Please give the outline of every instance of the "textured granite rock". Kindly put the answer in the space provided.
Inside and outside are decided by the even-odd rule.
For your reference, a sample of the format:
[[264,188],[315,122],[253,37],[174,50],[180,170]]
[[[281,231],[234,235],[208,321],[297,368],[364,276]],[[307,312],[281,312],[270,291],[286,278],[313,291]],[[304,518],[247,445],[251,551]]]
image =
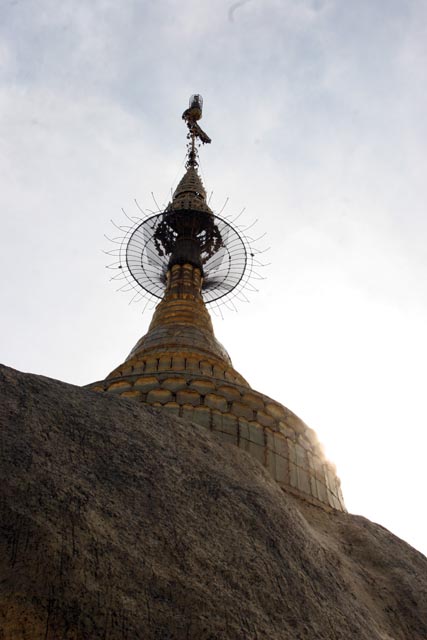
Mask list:
[[217,442],[216,436],[202,427],[114,395],[102,395],[53,380],[0,367],[0,639],[53,640],[142,639],[199,640],[230,639],[419,640],[427,638],[427,559],[383,528],[363,518],[340,512],[330,513],[286,494],[251,456],[233,446]]

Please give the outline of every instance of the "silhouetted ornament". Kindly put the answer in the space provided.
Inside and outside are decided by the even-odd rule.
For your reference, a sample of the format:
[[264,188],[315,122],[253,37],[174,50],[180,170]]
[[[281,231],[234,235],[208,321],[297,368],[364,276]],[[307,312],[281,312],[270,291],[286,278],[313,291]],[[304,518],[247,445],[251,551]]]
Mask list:
[[158,298],[163,298],[167,271],[175,264],[190,264],[201,269],[203,276],[202,295],[206,303],[212,302],[232,293],[244,278],[248,257],[247,246],[242,236],[228,222],[213,214],[194,211],[170,211],[152,216],[138,225],[129,238],[126,250],[126,265],[134,281],[147,292]]
[[126,264],[131,281],[156,298],[162,298],[165,290],[166,275],[171,266],[189,264],[200,269],[202,277],[202,295],[205,303],[211,303],[231,294],[244,283],[249,258],[251,263],[247,275],[251,273],[254,252],[245,236],[231,224],[214,213],[207,202],[206,191],[197,170],[198,160],[196,141],[206,142],[210,140],[195,122],[201,118],[203,101],[199,93],[190,97],[190,106],[182,115],[188,127],[188,141],[186,171],[175,190],[172,199],[163,212],[150,216],[135,225],[126,236],[124,251]]
[[198,152],[196,143],[210,142],[210,138],[198,127],[197,122],[202,116],[203,99],[199,93],[190,97],[189,107],[182,116],[188,126],[186,171],[178,184],[169,203],[164,209],[141,218],[128,217],[131,225],[115,226],[125,235],[110,240],[118,246],[107,253],[118,258],[109,268],[121,270],[112,280],[117,281],[126,280],[119,290],[127,292],[134,291],[133,301],[151,297],[161,299],[165,293],[168,271],[175,265],[190,265],[200,270],[201,278],[201,294],[205,303],[225,304],[229,308],[236,309],[232,299],[247,301],[245,290],[258,291],[249,280],[262,278],[253,269],[264,266],[257,257],[263,252],[252,245],[258,240],[249,239],[245,234],[246,228],[241,225],[237,227],[229,217],[225,219],[212,210],[207,199],[206,191],[198,171]]

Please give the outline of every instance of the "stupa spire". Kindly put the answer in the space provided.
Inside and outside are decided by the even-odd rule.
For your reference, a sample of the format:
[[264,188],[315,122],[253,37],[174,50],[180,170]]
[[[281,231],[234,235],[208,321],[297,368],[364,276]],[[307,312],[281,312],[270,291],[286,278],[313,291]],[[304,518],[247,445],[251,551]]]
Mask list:
[[[119,268],[126,266],[129,279],[148,294],[160,298],[147,333],[140,339],[124,362],[103,380],[90,386],[95,391],[119,394],[124,397],[162,408],[177,416],[193,421],[216,432],[221,439],[242,448],[263,464],[283,489],[325,508],[345,510],[339,482],[334,468],[325,458],[314,432],[283,405],[252,389],[243,377],[233,368],[229,355],[215,337],[206,304],[229,296],[241,286],[253,254],[239,231],[212,211],[206,199],[206,191],[197,170],[198,162],[196,142],[209,143],[210,139],[197,123],[202,113],[202,97],[197,94],[190,98],[190,107],[182,114],[188,128],[188,146],[186,171],[165,210],[138,223],[128,234]],[[256,342],[251,338],[250,349],[256,352]],[[272,353],[272,359],[277,362],[277,355]]]
[[212,210],[207,202],[207,196],[206,191],[196,167],[189,166],[186,172],[178,184],[173,194],[172,200],[169,204],[167,209],[176,211],[181,210],[195,210],[213,214]]
[[[114,379],[130,367],[134,371],[145,370],[147,359],[154,357],[161,363],[166,355],[168,368],[174,362],[178,362],[180,367],[190,365],[196,359],[212,372],[216,371],[220,376],[243,385],[248,385],[243,377],[234,370],[228,353],[215,337],[211,319],[202,295],[205,282],[205,275],[209,275],[209,262],[215,258],[219,268],[227,245],[223,238],[224,222],[217,218],[207,203],[206,190],[197,169],[198,165],[197,140],[204,144],[212,141],[197,123],[201,116],[203,100],[200,94],[190,97],[190,107],[182,114],[188,128],[186,172],[179,182],[166,209],[148,230],[143,223],[130,238],[127,251],[128,265],[133,258],[139,266],[144,260],[144,252],[141,248],[140,235],[150,235],[155,253],[161,258],[167,260],[164,267],[164,289],[161,302],[157,306],[147,334],[140,339],[123,364],[108,376]],[[210,291],[214,291],[220,283],[210,282]],[[232,243],[240,242],[237,233]],[[226,286],[233,289],[231,280]],[[133,267],[129,268],[135,278]],[[142,226],[142,234],[137,233]],[[227,228],[227,237],[231,234]]]

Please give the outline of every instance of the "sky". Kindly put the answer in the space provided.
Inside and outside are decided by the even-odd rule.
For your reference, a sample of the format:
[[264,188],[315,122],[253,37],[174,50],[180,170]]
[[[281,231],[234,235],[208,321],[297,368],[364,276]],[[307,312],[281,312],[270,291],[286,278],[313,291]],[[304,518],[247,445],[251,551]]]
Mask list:
[[8,366],[81,385],[103,378],[122,361],[149,325],[151,314],[110,282],[107,236],[117,235],[110,219],[123,224],[122,206],[130,216],[140,215],[134,199],[146,210],[166,203],[184,170],[186,131],[181,115],[192,92],[204,95],[203,127],[214,142],[201,150],[201,171],[215,211],[229,198],[224,214],[232,217],[246,207],[238,223],[257,222],[247,235],[267,235],[256,245],[266,249],[266,266],[249,303],[239,304],[237,313],[224,309],[224,318],[213,316],[216,335],[229,351],[235,367],[254,388],[285,404],[316,431],[329,459],[337,465],[348,510],[379,523],[427,555],[426,472],[427,253],[426,181],[427,85],[427,3],[423,0],[245,0],[188,0],[184,3],[168,0],[13,0],[0,3],[0,159],[1,273],[0,360]]

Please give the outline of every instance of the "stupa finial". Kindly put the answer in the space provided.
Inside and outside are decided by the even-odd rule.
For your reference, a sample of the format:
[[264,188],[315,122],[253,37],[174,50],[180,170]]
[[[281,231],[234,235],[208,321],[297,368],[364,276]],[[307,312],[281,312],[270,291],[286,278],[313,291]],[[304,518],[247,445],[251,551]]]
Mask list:
[[259,252],[245,235],[243,225],[235,226],[231,218],[224,219],[210,208],[210,202],[198,170],[198,158],[197,147],[201,144],[209,144],[211,140],[198,124],[202,116],[203,99],[199,93],[190,97],[189,106],[182,115],[188,129],[187,137],[188,145],[185,174],[179,182],[168,204],[128,227],[118,250],[119,261],[110,267],[120,269],[119,278],[125,278],[129,285],[137,290],[136,299],[147,295],[162,299],[166,292],[171,269],[176,265],[181,266],[188,264],[199,270],[201,277],[201,295],[205,303],[226,304],[235,309],[232,299],[236,297],[242,301],[248,300],[242,291],[246,288],[256,290],[248,281],[252,275],[259,278],[253,269],[254,265],[263,266],[255,257]]
[[189,141],[187,147],[187,155],[186,168],[192,167],[194,168],[198,166],[198,154],[196,146],[196,138],[203,144],[207,144],[211,143],[211,139],[209,137],[196,122],[202,118],[203,100],[201,94],[195,94],[190,97],[189,106],[183,113],[182,118],[186,123],[189,131],[188,132],[187,137]]

